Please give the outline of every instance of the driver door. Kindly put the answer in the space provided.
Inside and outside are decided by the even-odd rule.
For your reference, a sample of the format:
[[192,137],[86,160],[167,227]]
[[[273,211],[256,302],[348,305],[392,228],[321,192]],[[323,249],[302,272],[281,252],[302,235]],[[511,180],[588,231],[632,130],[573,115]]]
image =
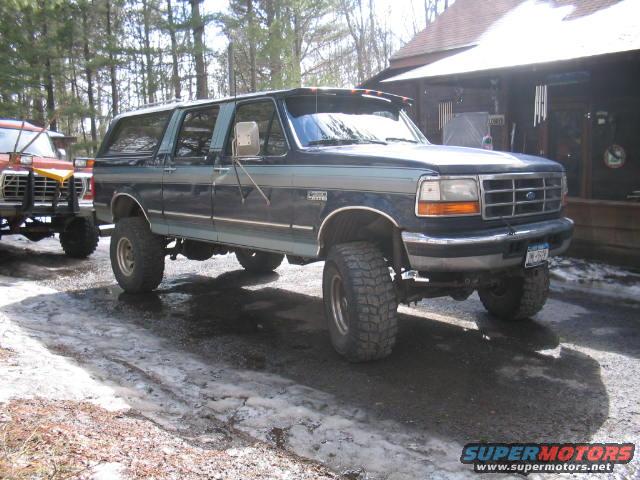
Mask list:
[[[215,168],[214,193],[214,221],[219,242],[265,250],[291,251],[292,191],[292,172],[288,165],[289,147],[275,101],[269,97],[239,103],[236,108],[235,117],[231,123],[226,144]],[[260,146],[258,155],[251,157],[233,158],[234,127],[237,122],[256,122],[258,126]],[[256,184],[260,187],[266,199],[261,194]]]

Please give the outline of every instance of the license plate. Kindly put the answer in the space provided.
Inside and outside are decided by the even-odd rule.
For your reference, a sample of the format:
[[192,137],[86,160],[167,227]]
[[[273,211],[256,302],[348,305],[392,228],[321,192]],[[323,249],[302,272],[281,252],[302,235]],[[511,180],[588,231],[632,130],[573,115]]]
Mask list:
[[549,243],[542,243],[540,244],[533,244],[528,246],[527,251],[525,262],[525,267],[528,268],[537,266],[542,264],[546,262],[549,256]]

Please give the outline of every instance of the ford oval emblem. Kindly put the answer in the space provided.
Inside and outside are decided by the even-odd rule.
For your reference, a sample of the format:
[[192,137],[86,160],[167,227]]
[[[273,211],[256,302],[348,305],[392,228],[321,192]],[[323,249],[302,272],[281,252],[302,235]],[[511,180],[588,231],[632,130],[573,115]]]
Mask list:
[[531,201],[536,199],[536,194],[534,191],[530,191],[526,193],[526,196],[525,196],[528,201]]

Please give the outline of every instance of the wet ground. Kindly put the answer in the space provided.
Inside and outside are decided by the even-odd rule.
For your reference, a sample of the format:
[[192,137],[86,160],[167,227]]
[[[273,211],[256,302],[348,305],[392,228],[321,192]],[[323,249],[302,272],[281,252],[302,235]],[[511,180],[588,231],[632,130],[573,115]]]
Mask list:
[[[231,255],[201,262],[167,260],[166,278],[156,293],[134,296],[123,293],[113,280],[108,257],[108,240],[102,239],[97,254],[85,262],[66,259],[54,239],[37,243],[3,239],[0,243],[0,287],[4,296],[23,289],[37,292],[11,303],[3,301],[2,313],[47,348],[73,359],[95,379],[109,386],[142,415],[197,439],[207,434],[223,441],[235,430],[301,456],[320,461],[336,471],[366,478],[457,478],[470,472],[458,462],[462,445],[469,442],[591,441],[606,442],[637,442],[640,438],[640,392],[636,380],[640,365],[640,304],[604,298],[584,292],[554,291],[544,311],[533,320],[509,325],[489,318],[475,295],[463,303],[448,299],[429,300],[411,308],[401,307],[398,342],[390,358],[367,364],[348,364],[332,350],[324,323],[321,295],[322,263],[301,267],[285,263],[271,275],[246,274]],[[640,471],[638,462],[616,468],[620,478],[636,477]]]

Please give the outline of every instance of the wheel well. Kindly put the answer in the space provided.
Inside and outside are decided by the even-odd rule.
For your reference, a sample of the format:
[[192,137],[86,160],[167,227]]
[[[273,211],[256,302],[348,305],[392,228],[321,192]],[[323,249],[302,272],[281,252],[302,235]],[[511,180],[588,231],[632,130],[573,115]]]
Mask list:
[[393,241],[394,235],[398,235],[398,229],[390,219],[379,213],[367,210],[354,209],[338,213],[327,220],[321,228],[319,241],[321,257],[325,257],[331,247],[336,244],[364,240],[378,243],[384,254],[390,259],[393,255]]
[[130,217],[142,216],[146,218],[146,215],[138,202],[131,196],[122,194],[115,198],[112,208],[113,221],[116,222],[120,219]]

